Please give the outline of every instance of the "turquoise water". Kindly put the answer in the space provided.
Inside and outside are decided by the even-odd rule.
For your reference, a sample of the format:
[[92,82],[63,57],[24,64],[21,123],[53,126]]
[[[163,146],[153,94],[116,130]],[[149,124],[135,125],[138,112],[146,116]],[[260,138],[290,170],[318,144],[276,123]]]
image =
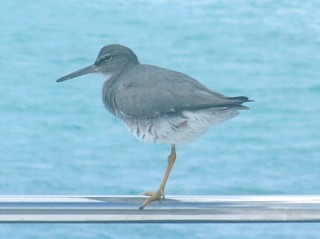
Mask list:
[[[92,63],[103,44],[118,43],[129,46],[135,51],[141,62],[174,69],[189,74],[210,88],[230,96],[244,95],[256,100],[250,106],[251,110],[242,112],[238,117],[213,128],[190,144],[177,146],[178,158],[167,187],[167,195],[253,195],[320,194],[320,125],[320,78],[319,74],[320,58],[320,4],[316,1],[172,1],[67,1],[58,0],[54,1],[1,1],[0,16],[0,72],[1,76],[0,97],[0,195],[57,195],[102,194],[135,195],[143,191],[157,188],[166,165],[165,159],[169,152],[169,145],[145,145],[133,138],[118,120],[105,110],[101,101],[101,88],[104,78],[92,75],[57,84],[54,80],[65,74]],[[320,224],[154,224],[150,225],[94,224],[53,224],[6,224],[0,226],[0,238],[220,238],[320,238]]]

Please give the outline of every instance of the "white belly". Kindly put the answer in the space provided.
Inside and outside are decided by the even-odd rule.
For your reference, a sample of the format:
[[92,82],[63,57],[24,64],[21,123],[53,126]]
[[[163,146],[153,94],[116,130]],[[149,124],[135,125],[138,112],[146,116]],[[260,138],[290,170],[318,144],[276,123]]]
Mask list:
[[122,118],[123,121],[133,135],[140,140],[144,142],[153,143],[180,144],[189,142],[212,126],[234,117],[239,114],[236,110],[223,108],[219,109],[214,109],[206,109],[194,111],[184,111],[180,114],[176,116],[169,116],[165,115],[160,117],[154,118],[135,119],[129,118]]

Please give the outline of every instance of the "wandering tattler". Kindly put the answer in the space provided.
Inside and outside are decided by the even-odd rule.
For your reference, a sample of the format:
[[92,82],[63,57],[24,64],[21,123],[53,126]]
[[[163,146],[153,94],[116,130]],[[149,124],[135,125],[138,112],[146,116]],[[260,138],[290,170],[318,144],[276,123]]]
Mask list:
[[237,110],[249,109],[241,104],[251,101],[246,96],[228,97],[210,90],[194,79],[185,74],[151,65],[141,64],[133,51],[127,47],[115,44],[105,46],[101,49],[97,58],[93,65],[81,69],[58,79],[57,82],[68,80],[83,75],[91,73],[101,73],[107,78],[103,85],[102,94],[103,103],[110,112],[123,121],[133,135],[144,142],[161,143],[171,144],[171,152],[168,158],[168,165],[159,188],[156,192],[144,192],[143,194],[149,196],[139,208],[142,209],[151,202],[159,199],[164,198],[164,192],[167,181],[176,158],[176,152],[175,145],[188,142],[204,132],[211,126],[232,118],[238,115]]

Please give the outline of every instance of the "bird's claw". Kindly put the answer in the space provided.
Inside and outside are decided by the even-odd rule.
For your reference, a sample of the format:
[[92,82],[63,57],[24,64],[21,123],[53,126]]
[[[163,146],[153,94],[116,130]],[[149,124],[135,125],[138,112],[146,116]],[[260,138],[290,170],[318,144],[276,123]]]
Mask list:
[[155,192],[151,192],[147,191],[140,194],[144,195],[148,196],[148,197],[139,208],[141,210],[151,202],[154,201],[162,199],[160,198],[164,199],[164,194],[163,190],[160,190],[160,189]]
[[154,192],[149,191],[145,191],[145,192],[140,193],[140,195],[151,196]]

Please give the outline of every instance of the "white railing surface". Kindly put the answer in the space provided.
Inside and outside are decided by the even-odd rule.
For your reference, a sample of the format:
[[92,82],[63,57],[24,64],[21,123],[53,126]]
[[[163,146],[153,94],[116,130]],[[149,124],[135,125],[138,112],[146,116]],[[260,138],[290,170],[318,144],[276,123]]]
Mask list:
[[252,223],[261,222],[320,222],[320,196],[210,196],[169,196],[164,200],[153,202],[143,210],[138,209],[145,198],[144,196],[92,196],[0,196],[0,223],[23,222],[41,222],[46,223],[51,222],[64,223],[62,222],[77,223],[171,223],[218,223],[229,222],[227,223],[246,222]]

